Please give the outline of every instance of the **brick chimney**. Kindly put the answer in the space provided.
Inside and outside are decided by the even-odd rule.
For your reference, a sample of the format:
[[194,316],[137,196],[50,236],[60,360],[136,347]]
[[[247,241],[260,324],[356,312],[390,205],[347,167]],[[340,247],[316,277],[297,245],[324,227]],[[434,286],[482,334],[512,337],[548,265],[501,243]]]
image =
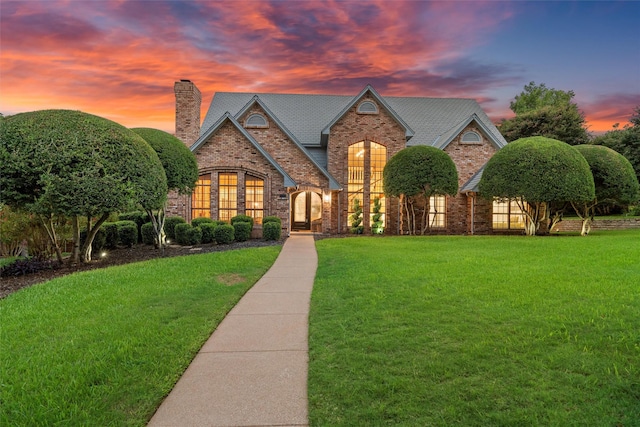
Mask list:
[[175,135],[189,147],[198,139],[200,131],[200,120],[201,94],[198,88],[189,80],[181,80],[174,83],[174,90],[176,98],[176,112]]

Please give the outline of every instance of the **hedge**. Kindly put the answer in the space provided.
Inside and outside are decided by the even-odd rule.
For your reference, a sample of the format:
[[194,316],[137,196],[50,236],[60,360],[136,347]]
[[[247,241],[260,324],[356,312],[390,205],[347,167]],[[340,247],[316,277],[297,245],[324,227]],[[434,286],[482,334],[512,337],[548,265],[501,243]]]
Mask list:
[[202,230],[202,243],[205,244],[210,243],[214,243],[215,241],[215,229],[219,226],[213,223],[205,223],[207,222],[203,223],[198,227]]
[[182,224],[187,222],[181,217],[175,216],[173,217],[169,217],[165,219],[164,230],[167,238],[171,240],[176,240],[176,235],[174,230],[177,224]]
[[151,222],[146,222],[148,223],[143,224],[141,228],[141,234],[142,242],[147,245],[154,245],[155,243],[155,233],[153,225]]
[[233,242],[235,237],[235,228],[231,225],[227,224],[224,224],[217,226],[214,232],[215,239],[218,244],[228,244]]
[[205,217],[198,217],[200,218],[196,218],[191,221],[192,226],[197,227],[201,226],[203,224],[213,224],[214,222],[211,218]]
[[232,217],[230,221],[232,226],[233,224],[240,222],[246,222],[250,224],[251,229],[253,228],[253,224],[254,224],[253,218],[247,215],[243,215],[241,214],[233,217]]
[[263,238],[266,240],[279,240],[281,236],[281,225],[275,221],[271,221],[263,225]]
[[138,225],[133,221],[128,220],[124,221],[119,221],[115,223],[117,227],[118,235],[118,240],[119,244],[130,248],[134,245],[138,243]]
[[239,221],[232,224],[235,231],[235,240],[239,242],[243,242],[249,240],[251,235],[252,227],[251,223],[247,222]]

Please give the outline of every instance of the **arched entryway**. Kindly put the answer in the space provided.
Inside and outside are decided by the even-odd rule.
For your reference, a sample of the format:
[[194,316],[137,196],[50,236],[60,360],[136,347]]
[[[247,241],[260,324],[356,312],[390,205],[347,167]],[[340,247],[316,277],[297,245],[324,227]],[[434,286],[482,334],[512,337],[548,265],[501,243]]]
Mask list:
[[312,191],[302,191],[292,195],[292,219],[291,217],[292,230],[303,231],[312,230],[312,226],[322,220],[322,199],[320,194]]

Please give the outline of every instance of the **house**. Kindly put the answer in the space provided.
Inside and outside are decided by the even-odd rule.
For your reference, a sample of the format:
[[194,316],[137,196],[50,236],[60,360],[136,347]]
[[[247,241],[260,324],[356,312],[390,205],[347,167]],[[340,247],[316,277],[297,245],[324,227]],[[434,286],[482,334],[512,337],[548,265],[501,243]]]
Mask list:
[[431,145],[443,150],[454,160],[459,176],[459,193],[454,197],[433,197],[429,217],[433,230],[449,234],[489,233],[498,228],[509,227],[509,205],[501,206],[476,196],[482,168],[493,154],[507,143],[475,100],[410,97],[383,97],[370,85],[357,94],[341,95],[317,95],[262,93],[216,93],[200,127],[201,93],[190,80],[180,80],[174,86],[176,101],[176,136],[186,144],[196,156],[200,171],[198,186],[191,196],[171,196],[168,215],[180,215],[188,220],[203,216],[226,221],[237,214],[251,215],[258,226],[265,215],[281,217],[284,232],[306,230],[328,234],[348,233],[355,198],[362,204],[364,233],[371,232],[374,201],[379,198],[385,234],[399,234],[400,230],[399,200],[383,197],[382,174],[387,160],[405,147],[416,145]]

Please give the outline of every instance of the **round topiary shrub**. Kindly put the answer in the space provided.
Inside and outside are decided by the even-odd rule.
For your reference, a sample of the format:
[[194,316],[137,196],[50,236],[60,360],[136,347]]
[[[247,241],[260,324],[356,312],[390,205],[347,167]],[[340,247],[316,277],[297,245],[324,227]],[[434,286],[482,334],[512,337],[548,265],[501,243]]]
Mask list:
[[214,222],[211,218],[205,217],[200,217],[192,220],[191,223],[193,227],[198,227],[203,224],[213,224]]
[[148,223],[143,224],[141,228],[142,243],[146,244],[147,245],[154,245],[155,243],[155,233],[153,225],[151,222],[146,222]]
[[262,223],[264,225],[268,223],[274,222],[279,224],[280,227],[282,222],[280,218],[276,216],[267,216],[263,218]]
[[202,223],[199,227],[202,231],[202,243],[205,244],[211,243],[215,242],[215,229],[219,226],[213,223]]
[[101,228],[105,233],[105,249],[116,249],[118,244],[118,227],[116,223],[108,223],[104,222]]
[[115,223],[117,227],[118,233],[118,238],[119,244],[130,248],[134,245],[138,243],[138,227],[136,223],[132,221],[119,221]]
[[179,223],[175,225],[174,229],[175,237],[175,241],[180,245],[188,245],[188,233],[189,229],[193,228],[191,224],[186,223]]
[[235,240],[239,242],[243,242],[249,240],[251,233],[252,227],[251,223],[239,221],[232,224],[235,231]]
[[169,217],[165,219],[164,229],[167,239],[176,240],[175,228],[177,224],[183,224],[187,222],[181,217],[176,216],[174,217]]
[[272,221],[263,225],[263,238],[266,240],[279,240],[281,236],[281,226],[278,222]]
[[231,225],[233,225],[238,222],[248,222],[252,229],[254,223],[253,218],[247,215],[243,215],[241,214],[235,216],[231,218],[230,223],[231,221]]
[[199,227],[191,227],[191,228],[187,230],[186,234],[188,245],[197,245],[201,243],[202,239],[202,229]]
[[235,228],[231,225],[227,224],[224,224],[217,226],[214,232],[215,239],[218,244],[228,244],[233,242],[235,238]]

